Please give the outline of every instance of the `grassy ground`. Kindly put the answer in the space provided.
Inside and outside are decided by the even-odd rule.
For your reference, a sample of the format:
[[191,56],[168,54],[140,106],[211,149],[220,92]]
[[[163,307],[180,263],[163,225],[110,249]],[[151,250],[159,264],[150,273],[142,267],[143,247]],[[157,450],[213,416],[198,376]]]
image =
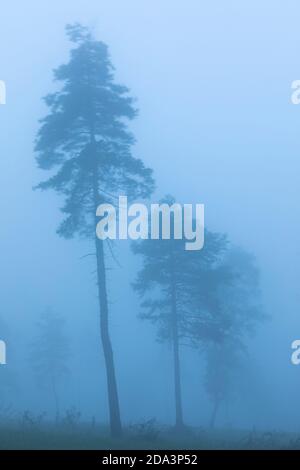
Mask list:
[[188,429],[180,433],[176,432],[172,429],[138,425],[126,429],[122,439],[114,440],[109,437],[108,430],[104,428],[79,425],[71,429],[63,426],[37,425],[29,426],[12,424],[0,427],[0,450],[44,449],[59,450],[63,449],[70,450],[128,449],[132,450],[143,449],[148,450],[171,449],[200,449],[204,450],[215,449],[300,449],[300,435],[290,433],[268,432],[264,433],[253,431],[222,430]]

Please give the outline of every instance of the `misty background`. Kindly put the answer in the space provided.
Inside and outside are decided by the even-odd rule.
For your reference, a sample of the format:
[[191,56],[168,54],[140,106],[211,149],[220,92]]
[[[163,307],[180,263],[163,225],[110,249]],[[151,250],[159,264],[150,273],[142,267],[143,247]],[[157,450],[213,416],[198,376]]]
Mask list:
[[[252,373],[247,384],[247,393],[220,411],[219,425],[294,430],[300,431],[300,413],[298,404],[300,369],[291,364],[291,342],[300,337],[299,302],[299,236],[300,224],[298,200],[300,167],[299,152],[300,107],[291,104],[291,82],[300,78],[300,55],[299,3],[295,1],[238,2],[160,1],[145,2],[133,1],[53,1],[47,5],[30,0],[23,4],[14,0],[0,6],[0,79],[6,82],[8,103],[0,108],[0,212],[1,216],[0,245],[1,272],[0,313],[9,330],[0,337],[7,342],[8,362],[16,383],[6,400],[16,410],[53,411],[53,398],[37,387],[30,367],[28,347],[36,330],[35,323],[48,305],[65,317],[72,355],[70,362],[71,374],[60,390],[62,409],[75,405],[88,418],[94,416],[100,421],[107,421],[104,362],[98,336],[99,322],[93,261],[83,256],[90,252],[89,243],[76,240],[67,242],[56,235],[62,201],[52,193],[33,192],[31,188],[43,178],[34,161],[34,141],[39,125],[38,120],[47,113],[41,98],[54,89],[51,70],[68,60],[70,45],[65,35],[65,24],[78,21],[92,28],[96,38],[108,44],[112,61],[116,68],[116,81],[128,86],[136,99],[140,114],[131,126],[137,139],[134,153],[153,169],[157,185],[152,201],[156,202],[166,193],[173,193],[180,203],[204,203],[206,208],[206,226],[213,230],[227,233],[231,241],[255,254],[260,269],[264,309],[271,318],[258,328],[258,333],[249,346]],[[154,417],[165,424],[173,421],[172,371],[168,344],[156,343],[154,327],[138,319],[139,301],[131,286],[139,262],[131,256],[127,242],[118,242],[121,269],[111,259],[110,264],[111,326],[123,419],[128,423]],[[212,409],[201,383],[203,372],[201,357],[196,351],[184,350],[182,372],[186,423],[206,426]]]

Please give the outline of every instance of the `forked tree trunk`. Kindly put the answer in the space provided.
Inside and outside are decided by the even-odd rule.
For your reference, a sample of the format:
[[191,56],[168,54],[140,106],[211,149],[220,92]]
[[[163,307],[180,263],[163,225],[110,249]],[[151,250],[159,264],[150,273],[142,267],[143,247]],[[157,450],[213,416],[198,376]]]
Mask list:
[[[178,318],[177,308],[176,291],[176,283],[173,266],[172,264],[171,269],[171,298],[172,320],[172,333],[173,349],[174,371],[174,383],[175,399],[176,421],[176,428],[180,429],[184,426],[183,417],[182,404],[181,381],[180,361],[179,346]],[[172,263],[173,265],[173,256],[171,253]]]

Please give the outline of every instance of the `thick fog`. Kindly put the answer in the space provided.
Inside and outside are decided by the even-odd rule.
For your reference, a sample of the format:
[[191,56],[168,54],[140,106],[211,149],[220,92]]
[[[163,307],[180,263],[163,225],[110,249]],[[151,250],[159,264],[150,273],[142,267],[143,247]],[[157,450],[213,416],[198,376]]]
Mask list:
[[[69,375],[59,384],[60,412],[76,406],[86,420],[108,421],[105,367],[100,340],[99,312],[94,259],[87,255],[94,251],[88,240],[60,238],[56,232],[61,216],[62,197],[52,192],[33,191],[33,187],[47,176],[36,165],[34,147],[40,120],[48,112],[42,98],[60,85],[53,83],[53,69],[68,61],[71,45],[65,33],[65,25],[78,22],[92,29],[94,37],[108,44],[117,82],[128,86],[139,110],[138,117],[129,125],[137,140],[133,153],[155,172],[156,190],[150,201],[157,202],[166,194],[173,194],[180,203],[205,203],[205,225],[211,231],[226,233],[231,242],[255,255],[260,272],[263,309],[268,319],[257,326],[255,335],[248,338],[247,375],[242,393],[236,399],[226,402],[219,413],[218,427],[299,431],[299,406],[300,368],[291,363],[291,343],[300,337],[299,242],[300,107],[291,103],[291,83],[300,78],[300,6],[296,0],[283,3],[275,0],[241,2],[237,0],[206,2],[173,0],[142,2],[135,0],[89,0],[40,2],[11,0],[0,7],[0,79],[6,82],[6,105],[0,107],[0,209],[1,219],[0,242],[0,318],[4,325],[0,338],[7,344],[7,363],[5,371],[9,376],[9,386],[0,385],[2,403],[17,415],[27,410],[37,414],[45,411],[50,421],[55,415],[55,405],[51,391],[37,383],[30,359],[30,345],[37,332],[37,322],[45,309],[51,308],[66,320],[65,331],[70,344]],[[117,241],[114,248],[118,263],[111,256],[108,261],[109,314],[122,417],[125,424],[153,418],[164,424],[173,424],[174,414],[172,350],[168,342],[157,341],[155,324],[139,319],[140,301],[132,286],[141,261],[131,253],[129,241]],[[181,354],[183,407],[186,424],[199,427],[208,425],[212,406],[203,386],[204,362],[200,352],[183,345]]]

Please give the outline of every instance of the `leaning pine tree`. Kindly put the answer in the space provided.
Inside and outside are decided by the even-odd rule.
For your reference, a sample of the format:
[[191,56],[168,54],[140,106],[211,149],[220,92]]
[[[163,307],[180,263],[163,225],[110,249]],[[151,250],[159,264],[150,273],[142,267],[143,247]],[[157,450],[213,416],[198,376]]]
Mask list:
[[113,353],[109,332],[109,319],[106,277],[106,245],[96,237],[96,208],[103,203],[112,203],[114,198],[121,192],[132,199],[148,197],[154,186],[151,171],[144,166],[141,160],[133,157],[131,150],[134,143],[134,138],[127,128],[126,120],[131,120],[137,115],[132,100],[128,95],[128,89],[115,83],[107,46],[103,43],[95,40],[87,29],[77,24],[67,27],[68,36],[75,45],[68,63],[59,67],[55,72],[55,79],[62,84],[60,90],[47,96],[45,100],[50,112],[42,121],[36,142],[37,162],[39,167],[44,170],[56,170],[48,180],[38,184],[41,190],[52,189],[63,195],[65,200],[62,212],[66,215],[57,231],[59,235],[68,239],[78,235],[92,239],[95,244],[98,292],[100,312],[101,336],[106,368],[109,410],[111,432],[112,436],[121,436],[122,429],[118,393]]

